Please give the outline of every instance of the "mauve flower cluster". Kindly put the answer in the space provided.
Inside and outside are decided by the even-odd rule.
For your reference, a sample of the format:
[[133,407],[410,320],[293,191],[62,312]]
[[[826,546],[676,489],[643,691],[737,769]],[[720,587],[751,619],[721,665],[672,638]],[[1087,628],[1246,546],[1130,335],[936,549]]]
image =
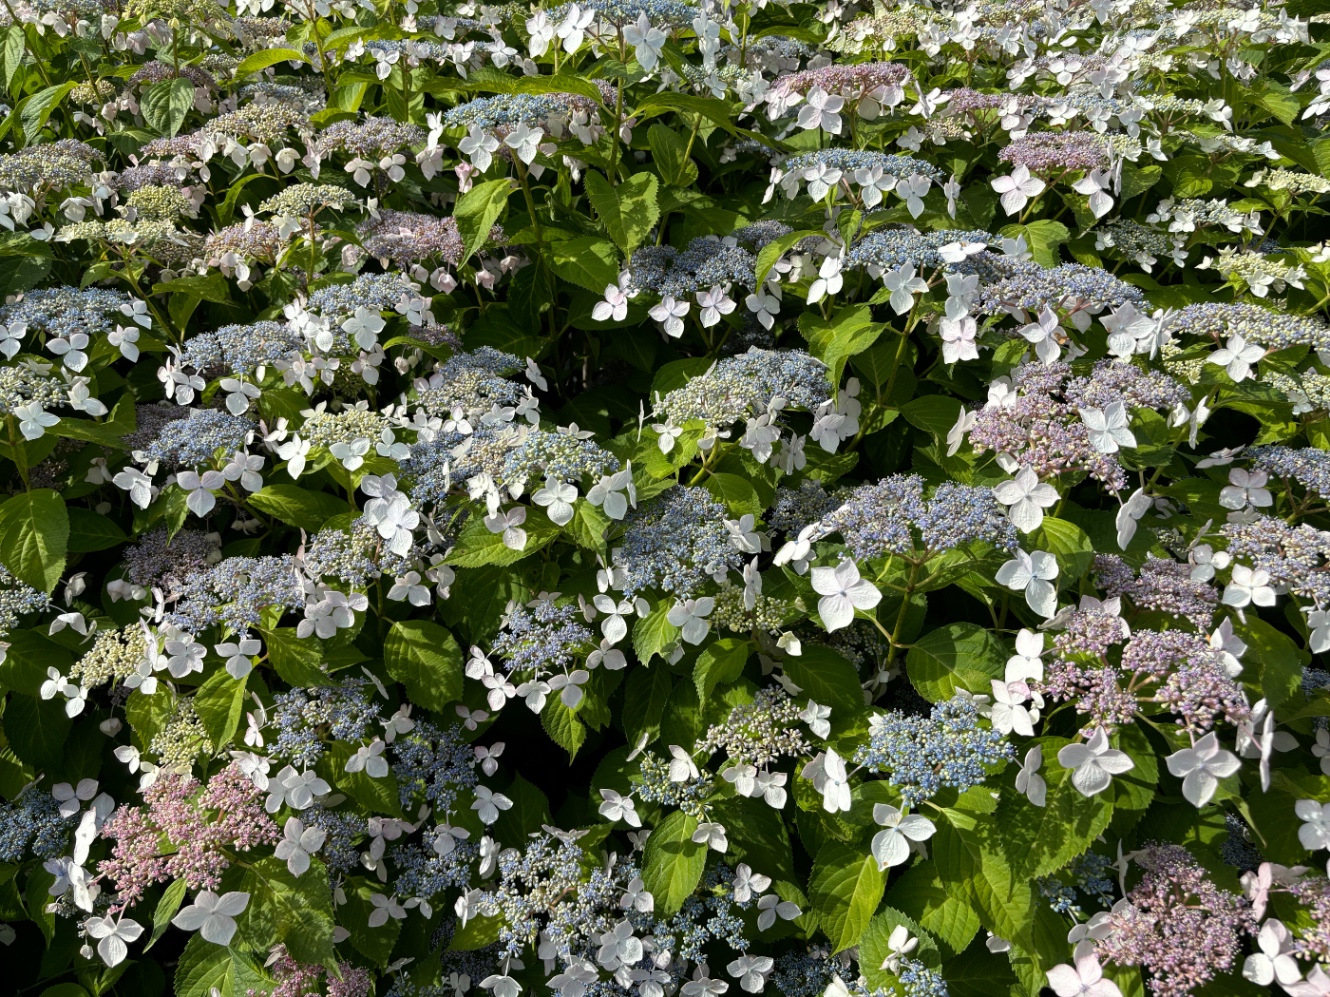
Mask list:
[[1078,712],[1087,717],[1083,730],[1105,729],[1110,731],[1135,722],[1141,716],[1161,712],[1174,714],[1176,725],[1194,735],[1206,732],[1220,719],[1235,725],[1247,721],[1251,713],[1245,692],[1227,667],[1228,661],[1222,649],[1213,647],[1207,635],[1176,630],[1131,629],[1114,611],[1084,610],[1069,614],[1054,642],[1055,654],[1033,685],[1044,695],[1055,702],[1073,702]]
[[218,889],[224,872],[231,866],[234,854],[277,843],[280,831],[261,803],[264,793],[234,762],[216,774],[204,785],[191,776],[164,772],[144,792],[144,807],[120,807],[101,833],[115,842],[111,857],[99,864],[99,872],[109,877],[121,907],[135,903],[153,884],[179,878],[195,889]]
[[1102,959],[1121,965],[1140,966],[1151,971],[1147,986],[1156,997],[1184,997],[1234,967],[1243,935],[1255,928],[1249,906],[1243,898],[1214,885],[1205,869],[1180,845],[1151,843],[1133,856],[1144,872],[1138,884],[1126,893],[1126,903],[1108,915],[1103,936],[1095,945]]
[[1126,487],[1127,477],[1116,454],[1103,452],[1093,444],[1079,410],[1089,407],[1103,410],[1118,402],[1130,408],[1170,409],[1187,397],[1183,389],[1163,373],[1143,371],[1132,365],[1101,362],[1089,376],[1074,376],[1071,365],[1061,362],[1050,364],[1031,363],[1015,368],[997,396],[990,393],[990,403],[979,411],[968,438],[977,452],[991,451],[1011,459],[1015,466],[1028,467],[1044,480],[1069,472],[1084,472],[1115,493]]
[[1111,157],[1110,145],[1104,137],[1094,132],[1036,132],[1015,140],[999,152],[1000,161],[1026,167],[1032,173],[1059,173],[1103,169],[1110,165]]
[[1220,597],[1209,582],[1194,578],[1191,565],[1150,555],[1136,572],[1118,555],[1101,555],[1095,557],[1094,568],[1098,585],[1110,599],[1126,596],[1137,609],[1156,611],[1187,620],[1200,631],[1208,631]]

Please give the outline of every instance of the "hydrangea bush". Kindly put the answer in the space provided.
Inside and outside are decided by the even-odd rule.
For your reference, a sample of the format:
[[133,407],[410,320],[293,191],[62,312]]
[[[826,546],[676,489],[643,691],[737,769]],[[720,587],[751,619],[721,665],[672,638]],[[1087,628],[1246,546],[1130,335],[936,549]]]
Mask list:
[[6,989],[37,997],[713,997],[768,993],[791,997],[1330,997],[1330,324],[1330,5],[1324,0],[819,0],[608,0],[496,5],[425,0],[5,0],[0,19],[0,693],[0,952]]

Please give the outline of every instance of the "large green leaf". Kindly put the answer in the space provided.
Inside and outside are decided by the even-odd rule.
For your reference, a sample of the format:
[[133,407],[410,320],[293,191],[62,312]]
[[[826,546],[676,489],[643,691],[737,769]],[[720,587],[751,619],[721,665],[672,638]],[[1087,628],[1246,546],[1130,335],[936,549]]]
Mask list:
[[803,644],[800,655],[786,657],[784,667],[785,675],[799,687],[799,699],[811,699],[819,704],[832,707],[831,722],[835,725],[848,718],[862,713],[865,707],[864,696],[857,671],[849,661],[827,646],[809,642]]
[[255,52],[245,57],[235,69],[235,75],[238,77],[261,71],[284,62],[308,63],[308,59],[298,50],[285,47],[277,47]]
[[755,283],[759,285],[764,283],[772,267],[779,261],[781,257],[807,238],[824,238],[826,234],[822,230],[806,229],[787,233],[769,242],[758,251],[755,272]]
[[731,862],[743,861],[757,872],[777,880],[794,881],[797,876],[791,842],[780,810],[772,807],[762,798],[747,798],[735,796],[720,802],[716,807],[715,817],[725,826],[730,847],[726,857],[733,855]]
[[508,177],[477,184],[459,198],[454,214],[463,243],[463,254],[461,262],[465,262],[488,241],[493,227],[503,211],[509,195],[514,188]]
[[604,96],[592,81],[578,75],[557,74],[520,77],[513,81],[512,92],[517,93],[542,94],[553,93],[573,93],[587,98],[599,104]]
[[601,222],[616,245],[627,255],[639,246],[659,219],[660,211],[657,201],[658,181],[655,175],[645,172],[635,174],[615,187],[601,174],[595,171],[588,171],[584,178],[587,195]]
[[353,772],[346,771],[347,763],[357,750],[346,742],[334,742],[319,761],[316,770],[324,779],[344,792],[368,813],[387,814],[399,817],[403,816],[396,777],[391,769],[386,777],[374,778],[364,770]]
[[[51,115],[75,86],[74,82],[65,82],[50,85],[26,98],[19,105],[17,110],[18,118],[21,122],[25,142],[30,146],[35,143]],[[13,120],[12,114],[5,124]]]
[[664,124],[654,123],[648,130],[648,135],[652,164],[659,172],[663,181],[668,185],[686,188],[696,182],[699,176],[698,166],[690,158],[688,145],[678,133]]
[[145,946],[145,951],[153,946],[170,928],[172,920],[181,907],[187,892],[188,883],[183,879],[177,879],[167,886],[154,910],[151,936]]
[[461,650],[451,633],[441,626],[424,620],[407,620],[393,624],[384,643],[384,663],[390,675],[405,686],[410,700],[432,710],[439,711],[462,697],[464,660]]
[[317,857],[310,857],[311,867],[298,877],[291,873],[284,862],[274,857],[265,857],[253,862],[247,870],[242,889],[251,895],[239,925],[244,935],[258,951],[268,951],[275,942],[282,943],[297,961],[309,964],[322,964],[332,960],[334,918],[332,896],[326,868]]
[[447,558],[447,563],[459,567],[506,566],[527,557],[551,543],[560,535],[560,528],[551,522],[542,508],[534,507],[528,510],[526,520],[522,527],[526,534],[525,545],[519,550],[505,545],[502,534],[491,532],[480,515],[471,516],[463,527],[452,551]]
[[22,64],[26,51],[26,37],[23,25],[12,25],[4,29],[4,42],[0,49],[0,80],[5,91],[9,90],[17,71]]
[[1031,936],[1030,918],[1034,905],[1031,882],[1015,873],[1006,859],[993,848],[984,844],[976,831],[941,823],[930,843],[939,876],[949,894],[974,906],[984,927],[1003,938],[1027,947]]
[[664,917],[673,914],[694,891],[701,879],[706,863],[707,844],[692,842],[692,836],[698,828],[698,820],[680,811],[673,811],[652,831],[645,848],[642,878],[647,888],[653,895],[657,912]]
[[602,296],[608,286],[616,284],[619,274],[619,261],[612,242],[593,236],[583,236],[556,243],[552,248],[551,267],[561,279]]
[[888,325],[883,322],[873,322],[871,310],[866,304],[842,308],[828,319],[824,319],[811,310],[799,316],[798,327],[809,344],[809,352],[831,368],[832,383],[839,384],[847,360],[871,347]]
[[1326,800],[1330,784],[1330,780],[1317,777],[1302,777],[1283,771],[1274,771],[1269,792],[1252,793],[1246,803],[1261,854],[1271,861],[1286,865],[1304,864],[1309,857],[1308,851],[1299,838],[1299,828],[1305,826],[1293,816],[1297,801],[1304,799]]
[[[32,288],[46,279],[52,268],[52,258],[45,256],[0,256],[0,294],[9,295],[19,294]],[[68,423],[80,420],[62,419],[61,423],[52,428],[52,435],[64,435],[58,431]]]
[[37,769],[51,769],[60,767],[72,724],[66,714],[62,697],[46,702],[33,695],[11,694],[7,699],[3,720],[5,734],[15,755]]
[[977,694],[991,694],[991,679],[1003,679],[1005,672],[1005,662],[1011,653],[990,631],[971,623],[951,623],[931,632],[918,640],[907,653],[906,670],[910,681],[921,694],[932,702],[938,702],[951,698],[958,688]]
[[942,955],[937,943],[926,930],[909,916],[900,911],[887,906],[872,918],[859,943],[861,968],[870,985],[876,987],[891,987],[899,984],[897,976],[881,966],[893,953],[890,943],[892,932],[902,926],[919,942],[909,957],[936,971],[942,966]]
[[[113,548],[127,541],[128,537],[115,520],[81,507],[71,507],[67,509],[69,519],[70,529],[68,544],[68,553],[88,553]],[[62,420],[63,424],[72,420]]]
[[819,850],[810,881],[810,897],[820,926],[837,952],[857,944],[872,918],[884,894],[886,877],[865,846],[831,842]]
[[625,697],[621,716],[623,729],[629,744],[635,746],[644,734],[653,739],[659,733],[661,718],[673,686],[673,678],[667,668],[659,667],[638,667],[630,670],[625,685]]
[[140,108],[146,123],[160,134],[172,137],[177,134],[194,102],[194,84],[187,78],[176,78],[149,84],[143,90],[140,99]]
[[1070,230],[1060,222],[1047,219],[1042,219],[1025,224],[1014,224],[1003,227],[1000,234],[1005,237],[1014,239],[1024,237],[1027,246],[1035,261],[1045,267],[1055,267],[1060,261],[1059,247],[1070,239]]
[[935,864],[931,860],[913,865],[891,884],[886,899],[889,906],[899,910],[919,923],[953,953],[961,952],[968,946],[980,927],[980,920],[970,904],[949,895],[939,877]]
[[47,668],[54,668],[62,674],[67,674],[75,656],[68,650],[50,639],[43,633],[32,630],[11,630],[3,636],[8,645],[4,661],[0,661],[0,683],[13,690],[31,695],[37,695],[41,685],[47,678]]
[[513,803],[509,810],[501,811],[492,832],[496,839],[502,841],[522,841],[529,835],[540,831],[542,827],[551,821],[548,797],[537,786],[519,774],[502,792]]
[[1310,654],[1296,645],[1287,635],[1256,616],[1250,614],[1246,621],[1235,626],[1235,633],[1249,645],[1243,662],[1250,667],[1255,664],[1259,678],[1260,692],[1282,719],[1288,705],[1301,695],[1304,667],[1312,661]]
[[633,626],[632,640],[635,653],[643,664],[649,664],[652,658],[657,655],[664,656],[663,652],[676,644],[680,637],[680,629],[669,622],[667,617],[670,609],[670,601],[663,598],[647,616],[638,618]]
[[275,985],[253,959],[233,947],[221,946],[207,941],[198,933],[191,936],[176,966],[174,981],[174,997],[247,997],[250,993],[261,990],[269,992]]
[[277,483],[268,485],[248,497],[248,502],[254,509],[271,516],[284,523],[312,533],[333,517],[348,512],[347,504],[335,496],[322,492],[313,491],[293,484]]
[[695,664],[693,676],[700,701],[704,704],[719,684],[732,682],[741,675],[751,647],[750,642],[734,638],[722,638],[709,645],[699,656]]
[[236,680],[224,669],[218,669],[201,685],[194,698],[193,705],[216,750],[221,750],[233,737],[243,716],[247,684],[245,679]]
[[52,489],[37,489],[8,498],[0,508],[0,561],[18,579],[44,593],[52,592],[64,571],[70,535],[69,518],[63,498]]
[[283,680],[294,686],[331,685],[334,681],[326,670],[321,644],[315,637],[299,638],[295,627],[284,627],[264,632],[268,661]]
[[710,475],[703,483],[707,491],[715,498],[724,504],[729,512],[736,518],[748,514],[760,516],[765,507],[756,490],[746,477],[721,471]]
[[1040,773],[1047,783],[1046,806],[1036,806],[1019,793],[1005,793],[994,818],[1001,831],[999,838],[1003,855],[1017,875],[1033,879],[1045,876],[1064,867],[1068,862],[1087,851],[1108,825],[1113,813],[1111,794],[1101,793],[1087,798],[1071,784],[1071,770],[1063,769],[1056,761],[1058,751],[1070,742],[1062,738],[1043,738],[1030,743],[1042,749],[1044,765]]
[[376,881],[371,884],[348,885],[344,890],[347,902],[338,908],[338,925],[348,930],[350,942],[354,948],[371,961],[381,967],[386,965],[402,932],[403,921],[391,917],[383,924],[376,927],[369,927],[368,919],[375,909],[371,899],[374,893],[383,893],[383,886]]
[[570,759],[575,758],[587,738],[587,730],[577,712],[566,706],[559,697],[555,696],[549,699],[541,712],[541,723],[543,728],[553,741],[568,752]]
[[1030,544],[1031,549],[1045,550],[1056,555],[1060,570],[1060,578],[1069,584],[1073,583],[1087,572],[1094,560],[1095,552],[1089,536],[1078,526],[1065,520],[1046,515]]
[[[991,953],[983,945],[975,945],[956,958],[947,961],[943,971],[949,992],[956,997],[1010,997],[1015,980],[1008,961],[1002,955]],[[1124,988],[1124,997],[1131,997]]]

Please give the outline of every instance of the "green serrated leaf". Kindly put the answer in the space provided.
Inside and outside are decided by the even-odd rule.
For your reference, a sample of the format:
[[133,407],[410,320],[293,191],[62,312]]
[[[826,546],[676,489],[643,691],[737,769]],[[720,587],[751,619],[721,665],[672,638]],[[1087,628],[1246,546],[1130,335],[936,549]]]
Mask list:
[[866,304],[839,309],[830,319],[823,319],[811,310],[800,315],[798,322],[799,329],[809,344],[809,352],[831,368],[831,381],[839,384],[847,359],[871,348],[886,327],[886,323],[872,321],[871,309]]
[[619,276],[619,259],[612,242],[595,236],[583,236],[556,243],[551,249],[551,266],[557,276],[570,283],[602,296],[608,287],[616,284]]
[[249,904],[238,922],[240,931],[261,952],[267,952],[275,941],[283,944],[295,959],[302,963],[319,965],[332,961],[334,920],[332,895],[325,866],[317,857],[310,857],[310,867],[297,877],[282,860],[269,856],[254,861],[247,869],[242,888],[250,894]]
[[657,201],[658,179],[652,174],[644,172],[635,174],[615,187],[610,184],[602,174],[589,170],[583,179],[588,197],[599,219],[614,242],[625,255],[629,255],[641,244],[661,216]]
[[904,927],[918,941],[909,958],[937,972],[942,966],[942,954],[935,939],[916,921],[904,913],[888,906],[874,916],[860,938],[861,967],[871,987],[890,988],[900,985],[898,976],[883,966],[892,954],[891,937],[896,928]]
[[25,142],[29,147],[35,143],[53,111],[60,105],[75,85],[72,81],[48,86],[24,99],[17,109],[18,119],[21,123]]
[[292,484],[277,483],[268,485],[248,497],[248,502],[257,510],[273,517],[284,523],[312,533],[317,531],[328,520],[347,511],[347,506],[345,502],[330,494],[312,491]]
[[376,909],[371,900],[373,894],[382,892],[377,881],[372,886],[362,882],[345,888],[347,903],[338,909],[338,925],[347,929],[352,946],[373,963],[381,967],[387,964],[402,930],[402,921],[391,917],[381,925],[370,927],[369,919]]
[[[1029,948],[1031,936],[1030,918],[1035,905],[1030,882],[1018,876],[1005,859],[992,848],[985,845],[976,831],[941,823],[930,843],[939,878],[950,895],[974,906],[984,927],[998,935],[1024,948]],[[981,827],[996,831],[986,821]]]
[[1003,237],[1015,239],[1023,237],[1034,261],[1045,267],[1053,267],[1061,263],[1059,247],[1069,241],[1071,234],[1069,229],[1060,222],[1048,219],[1041,219],[1024,225],[1018,224],[1004,226],[1000,232]]
[[525,522],[521,526],[526,540],[520,550],[505,544],[503,533],[492,533],[485,524],[483,516],[471,516],[463,527],[453,548],[445,562],[450,565],[472,568],[493,565],[502,566],[512,564],[538,551],[554,541],[560,534],[561,528],[551,522],[543,509],[528,508]]
[[698,168],[688,154],[688,144],[678,133],[665,125],[657,123],[650,126],[648,136],[652,162],[666,184],[675,187],[688,187],[697,181],[699,175]]
[[664,652],[675,645],[680,640],[680,629],[669,622],[667,618],[670,607],[668,600],[661,600],[647,616],[638,618],[634,624],[632,634],[633,647],[638,659],[644,664],[648,664],[655,655],[664,656]]
[[511,179],[503,178],[477,184],[459,198],[454,215],[463,244],[463,253],[459,264],[464,263],[489,240],[494,225],[504,210],[509,195],[514,188]]
[[508,787],[501,792],[511,802],[511,806],[500,813],[499,818],[493,826],[493,833],[499,841],[520,841],[537,832],[551,821],[549,802],[544,792],[519,774]]
[[746,514],[760,516],[765,507],[752,484],[744,476],[717,471],[704,480],[703,485],[712,496],[725,505],[728,511],[737,518]]
[[293,686],[332,685],[334,681],[326,670],[321,645],[315,637],[300,639],[295,628],[287,627],[263,632],[269,663],[282,679]]
[[177,964],[174,979],[174,997],[211,997],[215,994],[221,997],[244,997],[252,991],[269,990],[275,985],[260,968],[255,960],[231,947],[217,945],[207,941],[198,933],[190,937]]
[[719,684],[732,682],[741,675],[751,647],[751,642],[734,638],[722,638],[709,645],[699,656],[694,666],[693,677],[700,701],[704,704]]
[[1036,806],[1020,794],[1004,794],[994,818],[1002,832],[998,837],[1002,852],[1015,874],[1031,879],[1040,878],[1065,867],[1071,860],[1086,852],[1107,827],[1113,815],[1113,803],[1107,792],[1086,798],[1072,785],[1069,772],[1056,762],[1058,750],[1070,742],[1062,738],[1041,738],[1031,743],[1030,747],[1039,746],[1045,760],[1041,773],[1047,785],[1045,806]]
[[205,681],[194,696],[193,705],[205,730],[211,739],[214,750],[220,751],[233,737],[243,716],[246,693],[246,679],[234,679],[225,669],[219,669]]
[[657,911],[663,916],[674,914],[698,886],[705,868],[707,844],[692,841],[692,837],[699,827],[696,819],[679,811],[673,811],[664,818],[652,832],[645,847],[642,875],[644,883],[654,898]]
[[52,667],[66,675],[75,658],[70,651],[51,640],[42,632],[31,630],[10,630],[4,637],[7,647],[4,661],[0,661],[0,684],[18,692],[37,695],[41,685],[48,678],[47,669]]
[[788,233],[770,241],[758,252],[755,270],[755,284],[759,287],[763,285],[771,269],[782,256],[806,238],[825,238],[825,231],[814,229],[805,229]]
[[152,83],[144,87],[140,99],[140,109],[146,123],[159,134],[172,137],[178,133],[194,103],[194,84],[187,78],[176,78]]
[[959,953],[967,947],[980,928],[980,919],[969,904],[948,894],[938,876],[936,866],[929,861],[910,866],[898,879],[893,881],[886,897],[888,905],[914,919],[952,953]]
[[664,667],[646,668],[631,668],[627,677],[622,717],[623,729],[629,744],[635,746],[644,735],[653,740],[660,730],[661,717],[673,686],[673,677]]
[[884,894],[886,878],[875,859],[861,846],[832,842],[819,849],[809,885],[810,898],[820,926],[837,953],[857,944],[869,924]]
[[831,720],[834,726],[850,717],[862,713],[865,707],[863,692],[857,671],[849,661],[832,649],[824,645],[804,643],[800,655],[785,658],[785,675],[800,689],[799,699],[807,698],[832,709]]
[[391,771],[386,777],[374,778],[363,769],[353,772],[347,772],[346,764],[356,752],[357,747],[341,741],[333,743],[317,765],[316,770],[328,782],[344,792],[369,813],[384,813],[399,817],[403,816],[396,777]]
[[238,77],[261,71],[284,62],[308,63],[309,59],[301,52],[293,48],[277,47],[255,52],[245,57],[235,69],[235,75]]
[[541,725],[554,742],[568,752],[570,760],[576,757],[587,737],[587,729],[575,711],[569,708],[557,697],[551,697],[541,712]]
[[1094,561],[1095,551],[1089,536],[1078,526],[1068,521],[1045,515],[1030,548],[1044,550],[1056,555],[1060,570],[1060,577],[1072,585],[1089,570]]
[[69,507],[67,511],[70,525],[70,534],[68,544],[68,553],[89,553],[117,547],[128,540],[127,535],[113,519],[79,507]]
[[439,625],[423,620],[406,620],[393,624],[384,643],[384,663],[390,675],[405,686],[410,700],[434,711],[440,711],[462,697],[464,664],[462,651],[451,633]]
[[8,498],[0,507],[0,561],[15,577],[41,592],[50,593],[58,583],[64,571],[70,534],[69,518],[63,498],[52,489],[37,489]]
[[65,713],[63,700],[40,700],[35,695],[9,694],[4,715],[4,727],[10,746],[16,756],[36,769],[60,769],[72,723]]
[[911,683],[930,702],[939,702],[951,698],[958,688],[977,694],[991,694],[991,679],[1003,679],[1008,650],[990,631],[971,623],[952,623],[931,632],[918,640],[907,652],[906,670]]
[[152,932],[149,941],[144,947],[145,951],[151,948],[171,926],[171,921],[179,910],[187,893],[187,882],[182,879],[177,879],[167,886],[154,911]]

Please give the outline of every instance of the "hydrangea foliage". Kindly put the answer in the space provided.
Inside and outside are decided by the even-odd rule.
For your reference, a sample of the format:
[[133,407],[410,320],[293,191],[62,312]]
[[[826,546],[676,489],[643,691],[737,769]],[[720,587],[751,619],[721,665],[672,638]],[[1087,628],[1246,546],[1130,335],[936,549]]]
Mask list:
[[503,4],[416,0],[5,0],[0,33],[0,989],[44,997],[998,997],[1330,997],[1330,276],[1330,7],[1325,0],[582,0]]

